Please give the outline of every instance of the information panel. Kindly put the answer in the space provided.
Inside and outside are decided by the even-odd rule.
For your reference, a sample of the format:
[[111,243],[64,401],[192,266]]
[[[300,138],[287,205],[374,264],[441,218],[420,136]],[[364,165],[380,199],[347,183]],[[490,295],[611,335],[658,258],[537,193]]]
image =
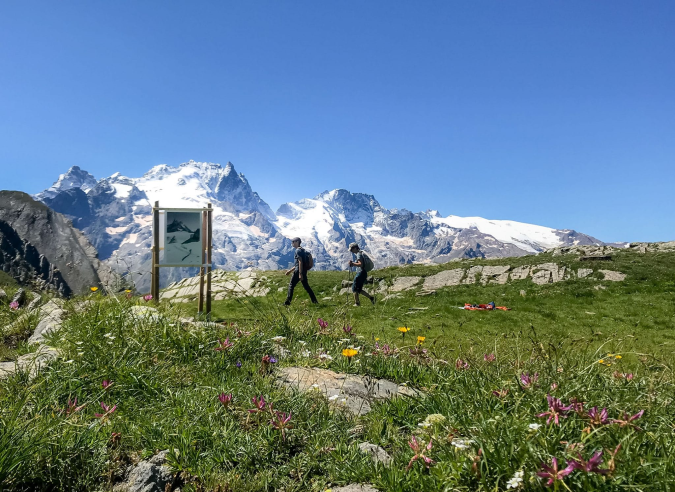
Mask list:
[[191,266],[201,266],[203,248],[202,212],[172,212],[166,211],[166,225],[164,245],[164,264]]

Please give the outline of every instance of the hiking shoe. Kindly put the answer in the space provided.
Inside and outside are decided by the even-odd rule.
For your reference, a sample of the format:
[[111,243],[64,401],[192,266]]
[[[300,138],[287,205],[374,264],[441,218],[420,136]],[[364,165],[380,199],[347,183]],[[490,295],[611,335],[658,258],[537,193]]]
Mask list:
[[354,304],[353,307],[360,307],[360,304]]
[[286,301],[282,304],[285,306],[290,306],[291,303],[288,301]]

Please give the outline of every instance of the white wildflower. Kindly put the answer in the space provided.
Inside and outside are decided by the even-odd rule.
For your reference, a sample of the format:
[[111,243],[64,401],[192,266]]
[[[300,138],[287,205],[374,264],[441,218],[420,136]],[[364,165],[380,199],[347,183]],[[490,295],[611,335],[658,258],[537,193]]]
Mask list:
[[328,354],[320,354],[319,357],[322,360],[333,360],[332,356],[331,356]]
[[531,423],[533,424],[529,424],[529,426],[528,426],[530,430],[535,432],[539,430],[539,429],[542,425],[543,424]]
[[301,352],[301,355],[304,357],[309,357],[311,356],[311,352],[309,350],[305,350]]
[[473,440],[463,439],[456,439],[451,442],[451,444],[460,450],[465,450],[469,448],[470,444],[474,442]]
[[65,361],[64,364],[70,364],[74,362],[74,360],[67,360],[69,361]]
[[328,398],[329,400],[330,401],[334,401],[338,399],[339,397],[339,395],[337,394],[335,395],[334,395]]
[[285,340],[286,337],[280,336],[276,336],[270,339],[276,343],[279,343]]
[[306,341],[300,340],[299,339],[298,343],[303,346],[304,346],[308,343]]
[[515,489],[520,487],[523,481],[524,472],[522,470],[515,472],[514,477],[507,481],[507,489]]
[[425,428],[425,429],[431,427],[431,424],[428,422],[425,421],[418,424],[418,427]]

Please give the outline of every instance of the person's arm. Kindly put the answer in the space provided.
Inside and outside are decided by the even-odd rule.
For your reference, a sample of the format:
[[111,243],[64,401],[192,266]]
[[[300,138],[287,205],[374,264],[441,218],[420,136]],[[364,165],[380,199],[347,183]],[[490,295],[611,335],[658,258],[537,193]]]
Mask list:
[[295,270],[295,266],[291,268],[285,272],[285,275],[289,275],[290,274]]
[[299,279],[302,280],[303,280],[304,267],[304,255],[303,255],[299,257],[298,266]]

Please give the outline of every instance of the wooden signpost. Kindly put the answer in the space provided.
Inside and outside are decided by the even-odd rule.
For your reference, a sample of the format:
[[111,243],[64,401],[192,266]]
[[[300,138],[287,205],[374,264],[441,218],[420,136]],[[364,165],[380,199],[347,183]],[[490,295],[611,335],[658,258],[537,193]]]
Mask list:
[[[210,316],[211,310],[212,229],[212,204],[208,203],[207,208],[161,208],[157,200],[153,208],[153,233],[151,293],[153,301],[157,303],[160,298],[159,277],[160,267],[199,267],[199,287],[198,312]],[[165,217],[164,230],[160,226],[160,215]],[[164,261],[160,262],[160,251],[164,251]],[[161,247],[160,238],[164,236],[164,246]],[[195,251],[195,246],[200,249]]]

